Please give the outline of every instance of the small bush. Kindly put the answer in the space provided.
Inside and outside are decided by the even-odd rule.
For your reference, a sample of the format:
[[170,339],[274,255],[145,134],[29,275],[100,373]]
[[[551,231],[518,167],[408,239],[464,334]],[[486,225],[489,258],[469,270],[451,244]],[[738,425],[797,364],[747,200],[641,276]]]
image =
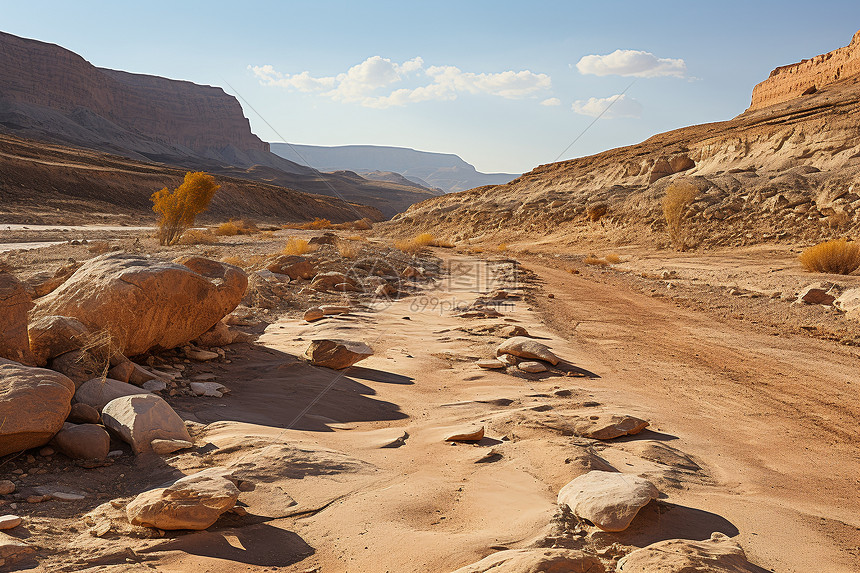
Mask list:
[[336,245],[339,253],[342,257],[349,259],[355,258],[358,254],[358,248],[347,241],[338,241]]
[[612,264],[617,264],[621,262],[621,258],[618,254],[614,253],[610,253],[610,254],[605,255],[604,259],[605,259],[607,263]]
[[282,250],[282,254],[287,255],[302,255],[310,251],[311,249],[310,245],[307,240],[290,237]]
[[606,266],[610,264],[604,258],[599,258],[593,255],[591,255],[583,259],[583,263],[590,265],[599,266]]
[[430,246],[449,248],[455,246],[449,241],[440,239],[436,239],[433,234],[425,232],[418,235],[408,240],[395,242],[395,248],[405,253],[412,254],[419,252],[423,248]]
[[373,224],[371,220],[367,218],[363,218],[354,222],[352,229],[357,231],[362,230],[372,230]]
[[663,211],[671,244],[677,250],[683,252],[688,248],[686,233],[683,225],[683,221],[686,210],[693,201],[698,193],[698,189],[689,182],[677,182],[667,187],[663,203]]
[[500,243],[497,248],[498,251],[501,252],[506,252],[508,249],[508,244],[504,243]]
[[599,203],[588,207],[587,212],[587,218],[591,221],[597,222],[604,216],[608,213],[608,206],[604,203]]
[[860,268],[860,246],[845,239],[838,239],[825,242],[808,248],[799,256],[799,260],[804,269],[811,272],[817,272],[848,275]]
[[260,231],[253,221],[243,220],[232,220],[220,224],[215,231],[215,235],[222,236],[251,235]]
[[178,243],[182,245],[193,245],[202,244],[206,245],[215,244],[218,242],[218,238],[215,233],[207,229],[206,230],[194,229],[189,229],[183,233]]
[[172,245],[176,243],[184,232],[192,226],[197,215],[208,208],[210,202],[215,193],[220,187],[209,174],[201,172],[187,172],[183,183],[172,192],[166,187],[152,194],[153,211],[160,215],[157,223],[158,231],[158,238],[161,245]]

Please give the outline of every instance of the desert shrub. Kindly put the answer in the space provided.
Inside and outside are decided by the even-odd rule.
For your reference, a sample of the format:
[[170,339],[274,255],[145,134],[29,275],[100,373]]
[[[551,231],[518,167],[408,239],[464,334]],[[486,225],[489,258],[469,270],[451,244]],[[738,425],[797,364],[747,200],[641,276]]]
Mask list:
[[677,182],[667,187],[663,203],[663,211],[671,244],[678,251],[685,251],[687,247],[687,238],[683,223],[686,210],[693,201],[698,193],[698,189],[689,182]]
[[610,254],[605,255],[604,259],[605,259],[607,263],[612,264],[617,264],[621,262],[621,258],[618,254],[614,253],[610,253]]
[[336,246],[338,251],[341,256],[348,259],[354,259],[358,254],[358,248],[354,245],[347,241],[337,241]]
[[839,239],[824,242],[808,248],[801,253],[799,260],[804,269],[811,272],[818,272],[847,275],[860,268],[860,246],[845,239]]
[[192,226],[197,215],[206,209],[215,193],[221,187],[216,184],[212,176],[202,172],[187,172],[183,183],[172,192],[166,187],[154,193],[151,197],[153,204],[153,211],[160,215],[157,223],[159,243],[163,245],[172,245],[176,243],[184,232]]
[[198,229],[189,229],[183,233],[177,244],[186,245],[190,245],[205,244],[203,245],[215,244],[218,242],[218,238],[215,233],[207,229],[202,230]]
[[433,246],[449,248],[455,246],[449,241],[441,239],[436,239],[432,233],[424,232],[408,240],[395,241],[395,248],[405,253],[412,254],[419,252],[423,247]]
[[588,219],[595,222],[600,220],[608,211],[608,206],[604,203],[599,203],[588,207],[586,214]]
[[353,222],[352,230],[372,230],[373,224],[371,220],[367,218],[363,218]]
[[260,231],[253,221],[243,220],[232,220],[220,224],[215,230],[215,235],[222,236],[251,235]]
[[270,230],[265,230],[260,232],[260,238],[263,239],[269,239],[274,238],[274,231]]
[[111,250],[110,244],[106,241],[91,241],[87,247],[88,252],[94,254],[98,255],[106,253]]
[[590,265],[599,266],[606,266],[609,264],[605,259],[597,257],[593,255],[591,255],[583,259],[583,263]]
[[302,255],[310,251],[311,247],[307,240],[290,237],[282,250],[282,254],[287,255]]
[[500,243],[497,248],[498,251],[501,252],[506,252],[508,249],[508,244],[504,243]]

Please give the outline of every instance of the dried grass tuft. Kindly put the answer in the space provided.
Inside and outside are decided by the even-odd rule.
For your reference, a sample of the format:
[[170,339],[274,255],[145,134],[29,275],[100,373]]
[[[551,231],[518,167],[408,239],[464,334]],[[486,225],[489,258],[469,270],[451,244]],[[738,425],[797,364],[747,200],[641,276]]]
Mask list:
[[811,272],[815,272],[848,275],[860,268],[860,246],[845,239],[837,239],[818,244],[808,248],[799,256],[799,260],[804,269]]

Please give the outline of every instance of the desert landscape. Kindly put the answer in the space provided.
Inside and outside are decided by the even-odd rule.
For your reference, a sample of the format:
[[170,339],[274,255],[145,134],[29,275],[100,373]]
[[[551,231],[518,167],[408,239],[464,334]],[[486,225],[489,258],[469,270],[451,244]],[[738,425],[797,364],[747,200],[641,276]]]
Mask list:
[[[520,176],[479,172],[455,155],[438,167],[436,155],[397,152],[434,176],[432,183],[381,169],[324,170],[293,163],[252,133],[238,100],[219,88],[100,68],[61,47],[0,32],[0,571],[66,572],[527,573],[755,573],[856,572],[860,558],[860,450],[857,446],[860,380],[860,247],[853,241],[860,226],[860,107],[860,31],[846,47],[774,71],[752,90],[751,107],[733,119],[679,129],[594,155],[542,165]],[[481,176],[509,182],[445,193]],[[338,161],[370,161],[344,148]],[[53,78],[69,76],[75,87],[64,90]]]

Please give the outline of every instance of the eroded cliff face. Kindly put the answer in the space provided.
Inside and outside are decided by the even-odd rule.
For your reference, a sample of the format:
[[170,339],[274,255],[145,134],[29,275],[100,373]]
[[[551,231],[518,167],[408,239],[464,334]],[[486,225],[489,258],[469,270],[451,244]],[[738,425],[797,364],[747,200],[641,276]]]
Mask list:
[[848,46],[793,64],[779,67],[773,70],[768,78],[754,87],[751,105],[747,112],[787,101],[804,95],[808,95],[840,80],[860,73],[860,31],[858,31]]
[[420,202],[392,221],[392,231],[399,233],[431,232],[456,241],[470,240],[513,244],[519,241],[544,243],[550,251],[582,246],[590,241],[620,245],[633,243],[660,247],[669,246],[661,207],[666,187],[680,178],[691,182],[700,190],[687,215],[693,241],[700,246],[740,245],[774,241],[804,242],[860,232],[860,73],[847,77],[841,79],[823,86],[814,93],[758,109],[750,110],[732,120],[680,129],[655,136],[639,144],[573,160],[540,166],[506,185],[484,187]]
[[116,149],[128,148],[146,155],[166,155],[186,149],[205,156],[231,146],[242,151],[267,152],[270,146],[252,133],[238,101],[219,88],[158,77],[97,68],[76,54],[58,46],[0,32],[0,120],[7,130],[23,135],[54,134],[59,139],[85,145],[94,139]]

